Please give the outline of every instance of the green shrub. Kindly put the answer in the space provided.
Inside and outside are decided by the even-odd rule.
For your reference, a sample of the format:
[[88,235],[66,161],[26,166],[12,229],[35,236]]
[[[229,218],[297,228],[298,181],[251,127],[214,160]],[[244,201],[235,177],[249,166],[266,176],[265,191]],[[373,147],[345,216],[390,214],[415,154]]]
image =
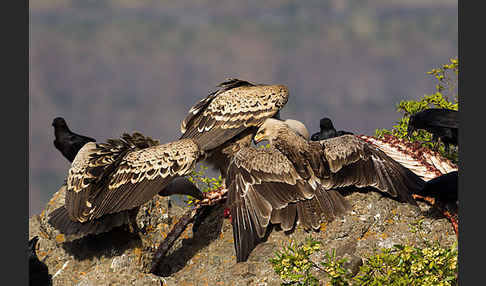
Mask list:
[[349,271],[343,266],[347,259],[336,259],[334,251],[325,254],[328,260],[320,263],[322,268],[310,260],[309,256],[316,251],[320,250],[320,242],[309,240],[297,247],[291,244],[276,252],[276,257],[269,260],[272,264],[275,271],[284,281],[281,285],[321,285],[316,277],[311,274],[312,269],[324,272],[330,277],[329,285],[336,286],[364,285],[375,286],[384,286],[417,285],[430,286],[434,285],[447,286],[457,285],[457,260],[458,256],[457,243],[449,247],[441,247],[437,242],[433,244],[426,242],[426,247],[422,248],[406,245],[396,245],[391,248],[385,248],[365,259],[358,274],[354,278],[349,278]]
[[311,274],[311,268],[315,267],[314,263],[310,260],[309,256],[316,251],[320,249],[320,242],[309,239],[304,243],[297,246],[292,244],[285,246],[282,251],[276,251],[276,257],[269,260],[273,266],[274,270],[281,278],[285,282],[281,285],[294,285],[311,286],[318,285],[318,279]]
[[[214,190],[222,186],[223,181],[221,175],[217,177],[209,177],[205,175],[206,171],[209,168],[203,165],[199,165],[199,171],[193,170],[191,174],[187,176],[187,179],[197,186],[202,192],[206,192]],[[190,205],[195,201],[191,196],[186,196],[187,198],[186,202]]]
[[320,263],[322,266],[321,270],[325,272],[331,279],[330,284],[334,286],[349,286],[350,284],[348,277],[350,273],[348,269],[343,267],[344,263],[348,260],[344,259],[336,259],[334,250],[332,250],[331,253],[325,253],[327,260]]
[[384,249],[379,253],[367,258],[363,266],[360,267],[360,274],[353,278],[354,282],[353,285],[422,285],[426,286],[439,285],[457,285],[457,243],[449,248],[443,248],[437,243],[428,245],[424,248],[409,246],[396,245],[392,248],[388,249]]

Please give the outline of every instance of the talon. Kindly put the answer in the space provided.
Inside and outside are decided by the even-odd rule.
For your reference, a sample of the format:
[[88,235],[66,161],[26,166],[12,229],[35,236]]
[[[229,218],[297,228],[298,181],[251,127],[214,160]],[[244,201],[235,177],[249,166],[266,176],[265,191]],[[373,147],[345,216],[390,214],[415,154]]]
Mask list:
[[432,205],[435,205],[435,199],[432,197],[423,196],[416,194],[412,194],[412,197],[416,200],[422,200],[427,202]]
[[458,236],[458,221],[454,215],[449,212],[450,211],[445,210],[443,213],[449,220],[451,223],[453,227],[454,233],[455,231],[456,236]]

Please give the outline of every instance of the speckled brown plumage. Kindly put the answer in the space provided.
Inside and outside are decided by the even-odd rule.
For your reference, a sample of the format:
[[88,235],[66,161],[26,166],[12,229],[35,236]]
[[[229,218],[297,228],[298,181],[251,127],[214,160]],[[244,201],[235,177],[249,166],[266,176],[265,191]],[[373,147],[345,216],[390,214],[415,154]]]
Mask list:
[[[139,133],[134,133],[133,135],[125,134],[119,139],[111,139],[104,143],[88,143],[79,151],[68,173],[65,206],[54,212],[49,222],[63,233],[97,233],[104,231],[128,221],[131,211],[149,200],[158,193],[164,194],[163,190],[174,178],[189,174],[197,162],[202,156],[198,146],[190,138],[161,145],[156,141]],[[173,188],[169,191],[172,193],[180,188]],[[184,187],[181,192],[185,194],[186,190]],[[193,192],[192,188],[187,192]]]
[[[269,223],[280,224],[283,229],[290,230],[299,221],[304,227],[318,229],[320,222],[324,219],[332,220],[336,216],[344,212],[348,207],[344,199],[337,192],[326,191],[320,186],[300,176],[295,167],[281,152],[275,149],[258,149],[250,146],[257,129],[266,119],[278,116],[278,112],[288,101],[288,88],[282,85],[258,85],[235,79],[231,79],[221,84],[220,89],[214,92],[191,108],[188,115],[181,124],[182,138],[192,138],[208,155],[205,161],[219,169],[228,189],[228,203],[231,210],[233,231],[237,261],[244,261],[255,246],[264,236]],[[309,135],[304,125],[301,139],[308,139]],[[302,127],[303,125],[293,121],[288,122],[294,126]]]
[[202,150],[207,151],[215,148],[226,142],[248,128],[254,126],[258,127],[262,124],[264,120],[273,116],[285,105],[288,99],[288,88],[283,85],[272,85],[254,84],[247,81],[236,79],[229,79],[219,85],[219,89],[211,93],[205,98],[201,100],[189,110],[187,117],[182,121],[181,126],[182,138],[190,138],[196,141]]
[[[294,166],[279,151],[249,147],[257,129],[267,118],[278,117],[278,113],[288,100],[288,88],[282,85],[257,85],[236,79],[232,79],[221,84],[219,90],[214,92],[191,108],[188,115],[181,125],[182,138],[191,138],[204,150],[208,152],[207,162],[219,169],[228,189],[228,201],[231,211],[237,261],[245,261],[254,247],[262,238],[270,222],[281,225],[285,230],[290,230],[298,220],[307,228],[318,228],[322,218],[332,219],[347,207],[343,198],[338,194],[331,195],[316,184],[312,185],[305,179],[300,177]],[[302,139],[309,137],[307,129],[302,129]],[[301,128],[304,124],[298,124]]]
[[325,220],[330,221],[345,212],[349,207],[344,198],[337,192],[324,190],[321,185],[312,185],[308,180],[301,177],[294,166],[285,155],[275,148],[242,147],[233,157],[227,171],[226,182],[228,190],[228,205],[230,209],[232,218],[233,232],[237,261],[245,261],[252,250],[265,236],[269,223],[278,224],[286,231],[291,230],[296,222],[308,229],[319,229],[321,222]]

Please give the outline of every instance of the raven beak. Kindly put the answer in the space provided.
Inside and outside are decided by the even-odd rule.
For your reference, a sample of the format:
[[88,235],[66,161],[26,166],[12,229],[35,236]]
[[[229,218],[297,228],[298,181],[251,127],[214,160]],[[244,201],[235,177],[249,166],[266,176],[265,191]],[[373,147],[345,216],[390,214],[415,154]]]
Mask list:
[[414,129],[411,125],[408,125],[407,132],[407,136],[410,137],[411,137],[412,133],[413,133]]

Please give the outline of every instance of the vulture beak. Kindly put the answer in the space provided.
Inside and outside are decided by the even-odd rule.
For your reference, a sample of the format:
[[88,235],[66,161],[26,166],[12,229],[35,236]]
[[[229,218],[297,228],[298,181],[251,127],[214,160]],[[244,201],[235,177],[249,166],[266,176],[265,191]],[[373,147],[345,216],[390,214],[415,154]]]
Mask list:
[[264,140],[264,135],[260,134],[256,134],[254,137],[254,139],[253,139],[255,143],[256,144]]

